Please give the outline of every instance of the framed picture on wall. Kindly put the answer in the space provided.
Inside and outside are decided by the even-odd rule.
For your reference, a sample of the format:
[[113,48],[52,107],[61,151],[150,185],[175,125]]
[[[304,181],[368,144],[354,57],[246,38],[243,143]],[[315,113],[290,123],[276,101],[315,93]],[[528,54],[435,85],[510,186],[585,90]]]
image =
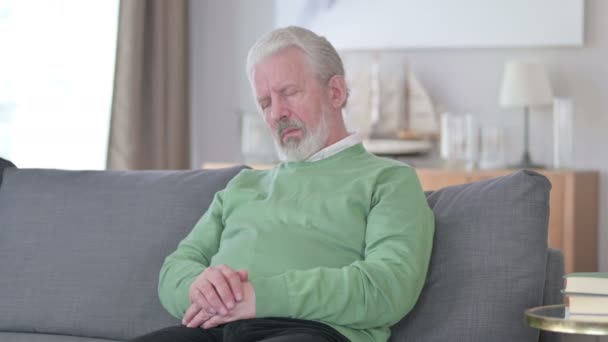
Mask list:
[[275,21],[276,27],[296,25],[305,27],[327,37],[339,50],[436,48],[517,47],[544,46],[582,46],[584,42],[584,0],[424,0],[275,0]]

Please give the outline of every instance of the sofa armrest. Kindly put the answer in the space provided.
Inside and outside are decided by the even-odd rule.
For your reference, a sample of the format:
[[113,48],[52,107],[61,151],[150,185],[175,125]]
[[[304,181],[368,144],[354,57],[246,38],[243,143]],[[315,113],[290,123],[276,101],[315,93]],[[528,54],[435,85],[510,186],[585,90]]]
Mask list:
[[[543,291],[543,305],[563,304],[563,295],[561,291],[563,288],[564,264],[564,258],[562,253],[560,250],[549,248],[547,255],[546,271],[545,276],[545,285]],[[561,341],[560,334],[541,330],[539,342],[557,342]]]
[[562,291],[563,287],[564,267],[564,258],[563,253],[559,250],[551,248],[548,248],[547,263],[546,267],[545,284],[543,295],[543,305],[562,304],[563,302],[563,296]]

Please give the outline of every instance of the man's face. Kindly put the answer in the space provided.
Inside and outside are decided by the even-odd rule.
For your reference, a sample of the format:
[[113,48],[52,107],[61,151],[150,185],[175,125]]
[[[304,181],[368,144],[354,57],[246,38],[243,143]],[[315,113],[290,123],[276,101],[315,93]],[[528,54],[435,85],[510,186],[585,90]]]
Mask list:
[[283,159],[291,161],[304,160],[324,147],[328,139],[329,133],[329,110],[328,95],[324,86],[319,83],[304,53],[297,48],[288,48],[267,58],[255,67],[253,81],[257,101],[263,112],[264,118],[272,132],[277,147]]

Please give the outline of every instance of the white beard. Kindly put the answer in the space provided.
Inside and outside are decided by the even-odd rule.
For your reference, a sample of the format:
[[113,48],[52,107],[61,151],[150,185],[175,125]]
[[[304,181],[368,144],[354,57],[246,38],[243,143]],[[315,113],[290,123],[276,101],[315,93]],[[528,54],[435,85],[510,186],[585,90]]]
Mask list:
[[289,125],[286,127],[297,127],[302,130],[302,138],[299,140],[293,138],[288,140],[284,143],[282,143],[280,129],[274,132],[274,143],[280,160],[289,162],[298,161],[304,161],[323,148],[329,136],[329,124],[328,119],[330,114],[324,111],[321,116],[321,119],[318,126],[315,130],[310,131],[298,120],[289,120],[285,125]]

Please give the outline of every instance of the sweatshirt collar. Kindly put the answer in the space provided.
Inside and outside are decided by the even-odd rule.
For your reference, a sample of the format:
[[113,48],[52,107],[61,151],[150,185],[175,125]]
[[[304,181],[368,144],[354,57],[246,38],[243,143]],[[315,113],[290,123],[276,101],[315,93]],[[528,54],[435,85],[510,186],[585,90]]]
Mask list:
[[322,160],[332,156],[350,147],[362,142],[362,139],[360,135],[356,133],[350,133],[349,135],[333,144],[322,149],[311,156],[305,161],[310,162]]

